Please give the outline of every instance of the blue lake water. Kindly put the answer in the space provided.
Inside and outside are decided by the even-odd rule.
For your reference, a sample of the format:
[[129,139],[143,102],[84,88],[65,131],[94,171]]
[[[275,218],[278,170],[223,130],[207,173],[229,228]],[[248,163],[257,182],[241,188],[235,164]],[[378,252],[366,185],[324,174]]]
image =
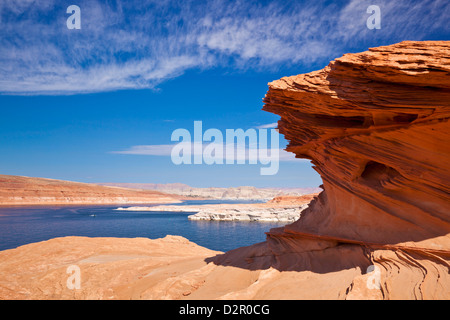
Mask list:
[[[192,213],[174,212],[150,212],[114,211],[120,206],[114,205],[105,206],[44,206],[0,208],[0,250],[11,249],[29,243],[47,240],[55,237],[72,236],[105,237],[144,237],[152,239],[160,238],[169,235],[177,235],[182,236],[204,247],[215,250],[226,251],[264,241],[266,237],[265,233],[274,227],[281,227],[284,223],[240,222],[212,221],[192,221],[187,218]],[[242,201],[195,201],[191,200],[180,204],[235,203],[246,203]]]

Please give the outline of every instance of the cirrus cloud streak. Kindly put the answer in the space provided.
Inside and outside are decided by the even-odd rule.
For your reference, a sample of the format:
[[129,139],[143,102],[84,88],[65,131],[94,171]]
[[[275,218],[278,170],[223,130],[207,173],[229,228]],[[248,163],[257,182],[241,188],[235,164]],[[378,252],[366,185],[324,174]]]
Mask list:
[[300,1],[290,2],[275,0],[264,4],[258,1],[187,0],[183,1],[103,1],[81,0],[76,4],[81,8],[82,30],[67,30],[66,25],[67,14],[65,5],[55,0],[18,0],[0,2],[0,94],[69,94],[127,89],[155,88],[158,84],[178,76],[191,69],[203,70],[220,67],[236,71],[276,69],[280,67],[324,63],[348,51],[379,44],[404,40],[424,40],[437,32],[449,36],[448,17],[450,13],[450,6],[448,0],[400,1],[377,0],[382,12],[382,29],[375,32],[366,28],[365,23],[368,16],[366,10],[371,1],[361,0],[331,1]]

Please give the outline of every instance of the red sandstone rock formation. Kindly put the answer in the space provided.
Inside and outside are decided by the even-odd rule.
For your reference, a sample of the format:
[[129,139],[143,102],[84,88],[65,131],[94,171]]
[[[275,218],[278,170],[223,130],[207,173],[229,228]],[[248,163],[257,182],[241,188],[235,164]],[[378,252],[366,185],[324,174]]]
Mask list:
[[39,178],[33,178],[17,176],[0,175],[0,205],[13,205],[72,204],[140,204],[180,202],[178,196],[166,194],[156,191],[128,189],[124,188],[101,186],[93,184],[81,183],[58,180]]
[[[283,78],[269,84],[269,90],[264,100],[264,110],[280,115],[279,130],[290,142],[287,149],[301,158],[309,158],[322,178],[324,190],[295,223],[268,233],[268,245],[283,264],[283,251],[298,252],[308,251],[302,243],[312,244],[311,250],[321,249],[323,253],[340,250],[343,244],[353,249],[351,255],[341,257],[348,260],[358,251],[372,264],[380,268],[382,281],[379,295],[385,298],[449,298],[450,287],[449,268],[450,246],[450,124],[450,42],[439,41],[415,42],[408,41],[389,46],[373,48],[366,52],[345,55],[335,60],[322,70],[307,74]],[[348,292],[363,292],[356,281]],[[319,262],[312,251],[307,263]]]

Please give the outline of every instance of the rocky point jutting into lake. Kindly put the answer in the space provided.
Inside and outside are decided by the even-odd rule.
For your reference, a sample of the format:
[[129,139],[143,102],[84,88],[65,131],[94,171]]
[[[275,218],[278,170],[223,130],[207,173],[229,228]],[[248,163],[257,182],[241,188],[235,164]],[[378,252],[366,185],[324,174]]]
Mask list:
[[317,194],[310,194],[301,196],[284,196],[276,197],[264,203],[254,203],[244,204],[238,203],[216,204],[188,205],[181,206],[177,205],[164,205],[147,207],[141,206],[125,207],[120,207],[115,210],[122,211],[135,211],[139,212],[146,211],[155,212],[159,211],[166,212],[179,212],[196,213],[188,216],[189,220],[216,221],[242,221],[265,222],[293,222],[300,218],[302,211],[308,207],[308,205]]

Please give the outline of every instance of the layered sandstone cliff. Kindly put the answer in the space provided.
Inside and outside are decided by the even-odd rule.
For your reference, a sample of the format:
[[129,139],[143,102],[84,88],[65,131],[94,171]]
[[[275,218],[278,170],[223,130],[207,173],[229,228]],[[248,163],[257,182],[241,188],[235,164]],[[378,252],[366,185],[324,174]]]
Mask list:
[[0,175],[0,205],[45,205],[54,204],[58,205],[65,204],[134,204],[167,203],[180,202],[180,197],[156,191],[131,189],[114,187],[101,186],[93,184],[66,181],[50,179],[25,177],[20,176]]
[[[374,48],[358,54],[347,54],[331,63],[322,70],[307,74],[283,78],[269,84],[269,90],[264,100],[264,110],[280,115],[279,130],[290,142],[287,149],[302,158],[310,159],[322,178],[324,190],[295,223],[268,233],[267,244],[278,258],[277,263],[285,264],[283,251],[298,252],[308,251],[302,243],[313,243],[312,249],[320,248],[324,252],[340,251],[344,245],[351,250],[353,257],[357,251],[380,271],[381,283],[378,295],[387,298],[424,298],[449,297],[450,287],[449,267],[450,247],[450,123],[450,42],[404,42],[389,46]],[[366,288],[357,288],[360,283],[355,280],[348,292],[357,296]],[[311,250],[310,263],[319,261]]]

